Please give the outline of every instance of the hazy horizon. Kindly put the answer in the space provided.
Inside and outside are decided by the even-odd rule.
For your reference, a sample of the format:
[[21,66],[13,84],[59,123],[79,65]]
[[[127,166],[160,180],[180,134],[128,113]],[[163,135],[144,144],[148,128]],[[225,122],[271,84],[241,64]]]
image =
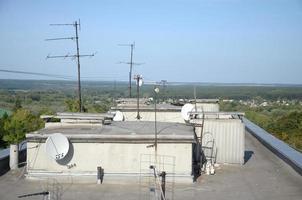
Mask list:
[[[287,86],[302,87],[302,84],[286,83],[244,83],[220,82],[187,82],[176,81],[172,82],[167,82],[166,85],[187,85],[208,86]],[[10,79],[0,78],[0,81],[41,81],[41,82],[45,81],[45,82],[49,81],[54,82],[58,81],[67,82],[72,82],[77,83],[76,79],[73,80],[55,79]],[[80,81],[83,83],[92,82],[102,82],[109,83],[113,84],[114,82],[118,83],[122,83],[128,86],[129,82],[128,80],[84,80],[86,79]],[[151,81],[147,81],[143,84],[149,85],[153,85],[156,83]],[[158,81],[157,84],[160,84],[160,81]],[[135,82],[132,82],[133,85],[135,85]]]
[[[85,54],[98,53],[92,58],[81,58],[81,70],[82,80],[108,80],[127,81],[129,65],[116,64],[120,61],[129,61],[130,48],[118,46],[118,44],[131,43],[135,41],[134,62],[141,62],[145,65],[135,66],[133,74],[141,74],[146,82],[165,80],[169,82],[233,83],[250,84],[302,84],[302,36],[302,3],[298,0],[249,0],[245,1],[233,0],[222,0],[130,1],[95,1],[91,2],[57,1],[28,1],[4,0],[0,3],[0,24],[1,28],[0,37],[0,70],[10,70],[50,74],[76,79],[77,71],[76,62],[69,59],[45,59],[47,55],[60,55],[75,54],[75,42],[70,40],[62,41],[44,41],[48,38],[65,37],[74,36],[74,28],[66,26],[62,27],[48,26],[52,23],[71,23],[81,18],[81,29],[79,33],[80,53]],[[44,76],[0,72],[0,79],[49,79]]]

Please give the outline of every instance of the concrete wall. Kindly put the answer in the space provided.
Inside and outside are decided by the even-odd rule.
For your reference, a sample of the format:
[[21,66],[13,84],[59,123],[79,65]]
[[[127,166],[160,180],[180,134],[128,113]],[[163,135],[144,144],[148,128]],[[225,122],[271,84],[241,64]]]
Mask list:
[[[162,122],[168,122],[185,123],[184,120],[181,115],[181,111],[158,111],[157,114],[157,121]],[[197,107],[198,111],[201,111],[203,108],[203,111],[208,112],[219,112],[219,104],[207,103],[197,103]],[[154,109],[150,111],[146,111],[140,112],[141,120],[144,121],[154,121],[155,117]],[[122,111],[125,117],[125,121],[136,121],[137,113],[137,111],[135,110],[133,111]]]
[[[213,155],[216,156],[216,163],[240,164],[244,164],[245,138],[245,125],[241,120],[237,119],[206,119],[204,123],[204,127],[202,139],[202,146],[212,146],[211,142],[214,138],[214,151]],[[200,135],[201,128],[199,126],[196,130],[197,135]],[[210,154],[210,150],[205,150],[206,154]]]
[[[146,148],[147,144],[143,144],[107,143],[73,143],[71,147],[72,154],[70,161],[65,163],[60,164],[48,157],[45,151],[45,143],[41,143],[29,142],[28,145],[27,154],[28,170],[29,174],[36,171],[68,173],[73,173],[77,174],[86,173],[96,173],[97,166],[102,166],[105,170],[105,174],[111,173],[116,174],[123,173],[130,174],[139,173],[141,164],[140,159],[142,154],[153,154],[154,148]],[[158,154],[163,155],[167,155],[175,157],[175,173],[179,175],[191,175],[192,153],[192,144],[188,143],[189,144],[158,144]],[[74,164],[77,166],[68,169],[67,165],[71,165]],[[37,147],[38,148],[32,148],[30,147]]]

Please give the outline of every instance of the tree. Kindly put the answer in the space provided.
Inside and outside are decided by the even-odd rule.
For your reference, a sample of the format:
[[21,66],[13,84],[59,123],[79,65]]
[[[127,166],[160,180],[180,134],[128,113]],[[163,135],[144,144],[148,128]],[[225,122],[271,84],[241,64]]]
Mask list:
[[[68,99],[66,100],[65,101],[65,106],[67,107],[67,111],[72,112],[79,112],[79,102],[78,100]],[[87,110],[82,104],[83,110],[85,112],[87,112]]]
[[16,97],[14,106],[13,111],[17,111],[17,110],[22,108],[22,106],[21,101],[19,97]]
[[5,147],[5,143],[2,139],[4,136],[5,131],[4,130],[4,124],[5,122],[8,118],[8,114],[5,112],[2,117],[1,119],[0,117],[0,147]]
[[3,125],[4,133],[3,140],[9,143],[10,144],[17,144],[23,140],[25,139],[25,134],[39,129],[43,127],[44,123],[43,120],[36,116],[32,114],[29,110],[23,109],[18,109],[11,115],[13,116],[8,117],[8,119],[4,121],[4,127]]

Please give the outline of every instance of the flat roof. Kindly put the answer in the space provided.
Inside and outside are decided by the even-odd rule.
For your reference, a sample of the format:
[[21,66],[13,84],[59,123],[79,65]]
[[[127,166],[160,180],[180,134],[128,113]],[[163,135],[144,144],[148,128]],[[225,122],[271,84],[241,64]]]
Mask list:
[[[46,128],[36,131],[32,133],[26,134],[26,139],[29,141],[34,141],[38,138],[45,140],[50,134],[57,133],[61,133],[73,141],[82,141],[84,140],[88,142],[100,141],[105,142],[122,142],[133,141],[142,142],[146,141],[151,142],[154,140],[155,130],[155,123],[150,121],[130,121],[114,122],[108,125],[97,126],[85,125],[78,126],[69,125],[60,127]],[[192,143],[194,139],[193,131],[193,127],[180,123],[157,122],[157,133],[159,142],[188,142]]]
[[[223,200],[248,199],[284,200],[285,199],[300,200],[302,197],[302,192],[301,188],[302,182],[302,177],[283,161],[264,146],[254,137],[250,133],[246,132],[245,143],[245,164],[242,166],[222,165],[216,169],[216,174],[211,176],[203,175],[198,179],[197,183],[181,183],[175,182],[174,187],[174,199],[184,199],[191,200],[201,198],[209,200]],[[70,181],[66,183],[61,183],[59,177],[54,176],[44,181],[35,181],[22,178],[23,167],[19,171],[15,172],[11,171],[0,177],[0,195],[2,199],[9,200],[16,199],[20,195],[49,190],[52,195],[58,194],[63,200],[86,199],[102,199],[106,200],[135,199],[149,199],[150,195],[148,185],[139,185],[139,178],[131,177],[131,184],[126,184],[118,179],[113,183],[109,182],[110,177],[106,173],[106,168],[103,184],[99,185],[92,183],[88,184],[73,180],[77,177],[70,177]],[[96,173],[91,176],[92,182],[96,182]],[[37,196],[30,199],[41,199],[41,196]],[[170,191],[167,191],[168,196]]]
[[[181,106],[177,106],[169,104],[157,104],[156,107],[157,112],[162,112],[166,111],[173,112],[180,112],[182,107]],[[137,105],[135,104],[120,104],[115,107],[112,107],[111,110],[129,111],[137,111]],[[145,104],[140,104],[139,107],[142,112],[146,111],[150,112],[151,110],[153,113],[155,109],[154,104],[149,105]]]

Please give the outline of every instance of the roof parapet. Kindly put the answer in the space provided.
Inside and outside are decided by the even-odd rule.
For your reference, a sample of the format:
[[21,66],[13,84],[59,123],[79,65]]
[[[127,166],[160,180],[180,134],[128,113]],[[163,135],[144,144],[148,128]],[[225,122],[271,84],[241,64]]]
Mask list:
[[71,125],[98,125],[100,126],[106,124],[104,125],[110,124],[113,119],[114,115],[115,114],[107,113],[71,113],[66,112],[62,113],[58,113],[55,115],[41,115],[40,118],[41,118],[46,122],[45,124],[45,128],[51,127],[55,127],[59,126],[59,127]]

